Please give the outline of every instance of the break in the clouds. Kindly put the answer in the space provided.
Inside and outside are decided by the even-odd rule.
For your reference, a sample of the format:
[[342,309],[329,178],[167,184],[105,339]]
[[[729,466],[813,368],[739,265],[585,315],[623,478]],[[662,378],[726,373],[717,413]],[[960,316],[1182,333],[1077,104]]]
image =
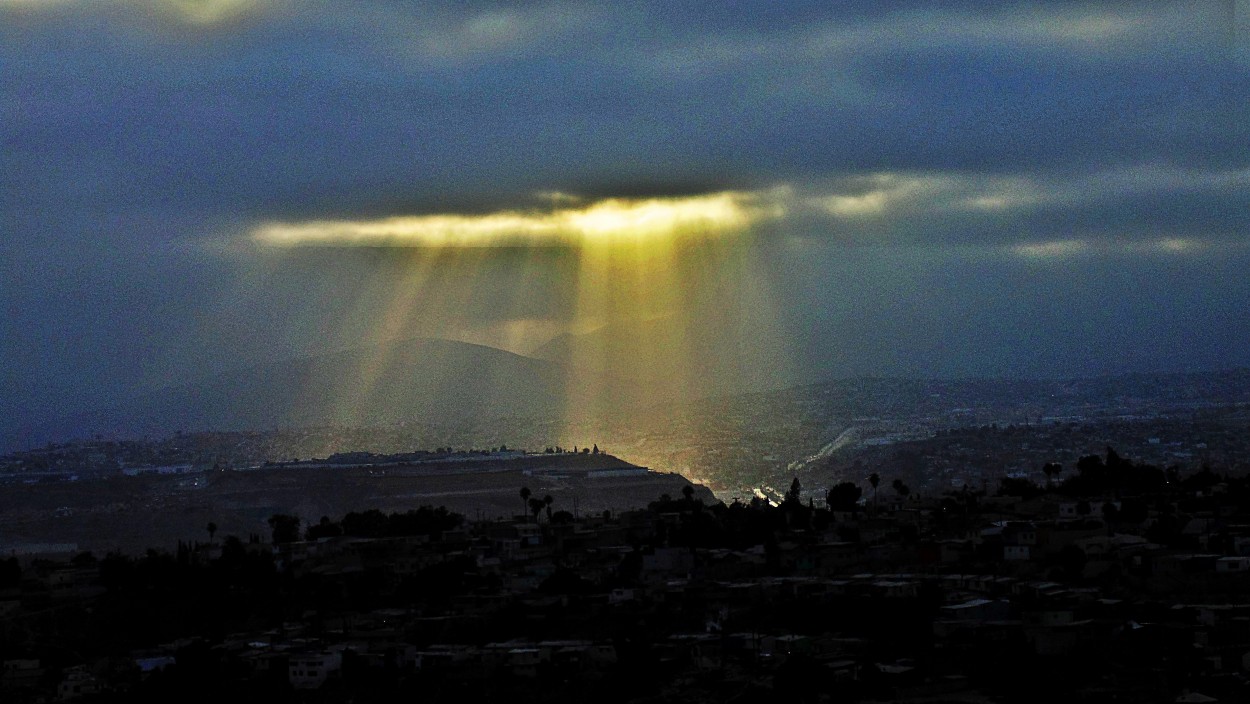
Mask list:
[[[902,369],[959,371],[972,354],[954,338],[996,328],[1003,343],[965,370],[1043,372],[1081,368],[1081,337],[1067,321],[1097,319],[1106,350],[1140,339],[1133,365],[1175,367],[1221,360],[1244,329],[1228,312],[1250,306],[1246,284],[1204,276],[1202,267],[1246,257],[1250,192],[1250,13],[1242,2],[945,2],[537,3],[286,0],[0,0],[0,266],[6,298],[0,352],[7,363],[0,394],[11,417],[59,399],[123,392],[140,381],[314,347],[323,327],[345,328],[391,301],[380,282],[425,291],[366,248],[318,261],[318,276],[295,247],[220,246],[240,242],[470,243],[569,244],[593,231],[624,232],[646,220],[660,233],[719,233],[752,248],[729,268],[693,278],[694,264],[671,262],[671,280],[704,286],[652,299],[656,311],[729,295],[742,280],[794,325],[828,330],[823,346],[845,345],[845,332],[918,351]],[[477,292],[403,300],[436,328],[403,328],[412,334],[485,329],[505,313],[558,333],[576,302],[559,303],[587,273],[551,251],[525,259],[524,288],[544,276],[542,306],[510,313],[501,252],[477,276],[441,255],[413,254],[423,275],[452,270]],[[1105,301],[1121,292],[1073,285],[1078,270],[1103,281],[1153,282],[1155,295],[1128,295],[1112,310]],[[1067,291],[1053,314],[1012,294],[1018,291]],[[577,201],[535,201],[539,193],[570,193]],[[700,266],[726,266],[726,254],[706,255]],[[864,358],[893,358],[865,347]]]
[[638,199],[611,198],[588,203],[567,194],[548,194],[551,200],[561,205],[544,210],[508,211],[479,214],[449,214],[395,217],[369,221],[317,221],[298,223],[266,223],[256,227],[250,235],[261,244],[283,246],[322,245],[411,246],[418,247],[577,246],[622,243],[636,244],[658,239],[696,239],[713,238],[746,230],[758,221],[783,215],[782,205],[751,194],[725,192],[697,196]]

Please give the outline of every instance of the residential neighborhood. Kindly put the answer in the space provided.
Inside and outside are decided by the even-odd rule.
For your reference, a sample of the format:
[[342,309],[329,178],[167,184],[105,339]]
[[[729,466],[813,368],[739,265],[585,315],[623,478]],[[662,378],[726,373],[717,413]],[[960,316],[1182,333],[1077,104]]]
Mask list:
[[833,486],[819,505],[796,479],[781,502],[706,503],[693,489],[657,498],[646,509],[586,515],[544,508],[484,522],[428,507],[388,515],[376,510],[305,522],[293,516],[272,516],[270,535],[220,536],[138,556],[80,554],[69,559],[7,558],[0,581],[5,701],[143,701],[194,690],[209,699],[258,690],[279,701],[377,700],[410,694],[432,702],[476,698],[533,701],[552,696],[611,701],[733,701],[782,695],[801,701],[1120,701],[1124,702],[1245,701],[1250,678],[1250,482],[1205,470],[1183,476],[1133,462],[1109,449],[1105,456],[1087,456],[1065,481],[1049,487],[1005,477],[997,493],[963,489],[932,497]]

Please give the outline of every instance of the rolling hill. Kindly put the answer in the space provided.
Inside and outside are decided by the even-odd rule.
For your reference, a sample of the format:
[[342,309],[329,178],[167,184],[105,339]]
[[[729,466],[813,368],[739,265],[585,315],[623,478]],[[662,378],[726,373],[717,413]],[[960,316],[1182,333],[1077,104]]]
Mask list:
[[[546,415],[564,412],[569,383],[568,371],[558,363],[530,358],[486,346],[438,339],[416,339],[260,365],[157,390],[105,408],[93,409],[32,426],[19,434],[31,444],[49,440],[96,435],[130,437],[166,435],[181,430],[232,430],[325,425],[369,426],[409,421],[456,423],[463,420],[510,416]],[[631,398],[627,385],[619,391],[626,398]]]

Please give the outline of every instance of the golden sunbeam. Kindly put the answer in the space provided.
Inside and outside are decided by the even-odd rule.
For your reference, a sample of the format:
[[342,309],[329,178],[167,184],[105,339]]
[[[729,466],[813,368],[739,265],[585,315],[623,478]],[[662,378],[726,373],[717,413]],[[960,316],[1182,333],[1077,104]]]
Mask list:
[[[561,437],[567,441],[611,438],[611,428],[653,405],[688,402],[726,391],[726,384],[757,388],[772,386],[789,373],[790,360],[767,278],[758,268],[752,248],[707,241],[695,246],[593,248],[581,252],[575,306],[578,319],[602,321],[599,329],[575,337],[564,356],[572,373],[567,379],[566,408]],[[656,450],[642,445],[618,450],[645,463]],[[702,430],[693,426],[687,429],[697,434]]]
[[[336,421],[352,426],[377,421],[379,410],[401,395],[472,395],[472,403],[483,415],[503,406],[496,397],[550,382],[548,399],[564,408],[554,441],[587,442],[626,410],[659,403],[682,402],[722,392],[740,381],[751,387],[772,385],[787,362],[769,299],[769,284],[752,264],[755,224],[783,217],[791,194],[776,192],[725,192],[685,197],[583,201],[571,196],[550,198],[548,211],[501,211],[482,215],[448,214],[355,221],[345,220],[262,224],[251,231],[251,240],[281,260],[337,262],[327,272],[340,299],[321,309],[325,334],[337,348],[356,347],[356,352],[340,358],[354,366],[322,365],[328,372],[306,381],[308,395],[330,396]],[[521,362],[489,351],[468,352],[466,358],[442,358],[456,349],[436,339],[470,343],[543,359],[541,363]],[[540,375],[545,381],[511,378],[522,367]]]
[[412,257],[396,285],[389,286],[389,290],[381,293],[382,304],[379,309],[372,296],[362,296],[356,301],[349,319],[356,320],[363,319],[371,321],[367,328],[372,344],[364,353],[359,373],[350,378],[328,379],[323,382],[336,390],[331,392],[336,404],[336,417],[349,424],[359,422],[394,352],[395,345],[404,343],[403,339],[413,327],[412,321],[413,313],[419,310],[434,262],[432,258]]

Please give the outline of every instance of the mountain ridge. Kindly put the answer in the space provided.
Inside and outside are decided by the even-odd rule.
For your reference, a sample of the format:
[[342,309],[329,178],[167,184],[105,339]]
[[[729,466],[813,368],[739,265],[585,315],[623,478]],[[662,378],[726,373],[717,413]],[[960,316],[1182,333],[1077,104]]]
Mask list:
[[14,433],[31,445],[66,437],[162,435],[184,430],[227,430],[319,425],[371,425],[432,418],[454,422],[470,417],[485,418],[562,411],[567,390],[567,370],[558,364],[483,345],[436,338],[413,338],[379,344],[268,362],[214,374],[140,394],[118,403],[55,417],[24,426]]

